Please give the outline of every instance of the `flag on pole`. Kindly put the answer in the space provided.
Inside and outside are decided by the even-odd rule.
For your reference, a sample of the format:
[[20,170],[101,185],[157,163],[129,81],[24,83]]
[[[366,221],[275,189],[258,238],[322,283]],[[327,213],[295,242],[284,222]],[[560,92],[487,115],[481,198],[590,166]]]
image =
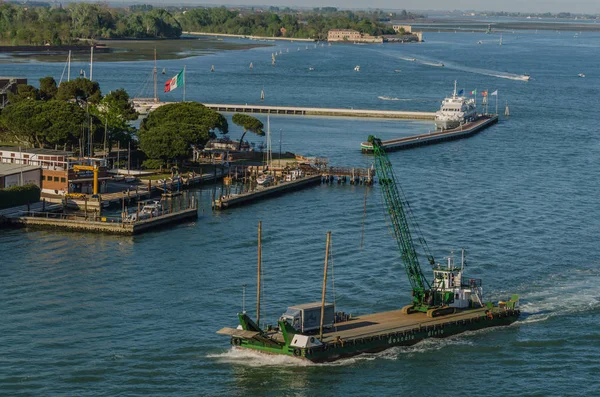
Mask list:
[[472,91],[471,90],[470,95],[476,95],[477,94],[477,90],[476,89]]
[[464,89],[460,89],[462,90],[459,90],[458,95],[462,95],[464,93]]
[[498,90],[496,90],[489,95],[491,96],[497,96],[498,94]]
[[183,70],[180,72],[175,76],[166,82],[165,85],[164,92],[169,92],[179,87],[184,85],[184,72]]
[[486,90],[484,91],[480,94],[484,97],[486,97],[488,95],[488,91]]

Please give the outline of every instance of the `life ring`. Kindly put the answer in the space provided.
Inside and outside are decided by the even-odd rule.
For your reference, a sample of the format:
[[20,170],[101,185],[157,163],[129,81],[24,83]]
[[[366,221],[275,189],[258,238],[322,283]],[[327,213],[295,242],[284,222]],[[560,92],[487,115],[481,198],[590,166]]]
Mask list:
[[241,339],[237,338],[233,338],[232,340],[232,344],[236,346],[240,346],[241,344]]
[[299,349],[294,349],[293,354],[295,355],[293,356],[299,357],[301,354],[301,350]]

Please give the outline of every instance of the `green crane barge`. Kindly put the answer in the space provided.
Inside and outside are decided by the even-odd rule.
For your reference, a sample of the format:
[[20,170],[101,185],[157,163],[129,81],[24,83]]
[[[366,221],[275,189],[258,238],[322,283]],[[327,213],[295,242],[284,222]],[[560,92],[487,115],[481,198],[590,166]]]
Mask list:
[[[229,336],[232,345],[265,353],[287,355],[316,362],[327,362],[364,353],[379,352],[394,346],[410,346],[428,338],[442,338],[468,331],[511,324],[519,318],[518,295],[513,295],[508,301],[501,301],[496,304],[483,302],[481,280],[463,276],[465,253],[462,249],[460,266],[456,264],[451,255],[444,264],[436,263],[428,248],[406,199],[396,179],[390,162],[380,140],[372,136],[368,140],[373,146],[376,172],[393,232],[398,245],[401,259],[412,288],[412,302],[404,307],[391,311],[358,316],[352,316],[342,312],[336,312],[334,305],[325,302],[325,297],[329,240],[328,233],[322,300],[318,302],[292,306],[279,318],[276,326],[261,327],[244,312],[238,314],[239,325],[235,328],[224,327],[216,333]],[[421,269],[415,241],[417,241],[428,261],[433,266],[433,281],[429,282]],[[257,318],[260,317],[260,296],[258,296]],[[259,225],[259,268],[260,264],[260,229]]]

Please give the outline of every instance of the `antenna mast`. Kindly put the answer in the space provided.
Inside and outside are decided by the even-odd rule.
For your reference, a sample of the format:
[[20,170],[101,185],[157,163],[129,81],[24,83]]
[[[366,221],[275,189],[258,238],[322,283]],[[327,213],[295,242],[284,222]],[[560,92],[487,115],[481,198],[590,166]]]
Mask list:
[[154,102],[156,103],[158,102],[157,85],[157,74],[156,55],[156,48],[154,48],[154,67],[153,71],[154,85]]

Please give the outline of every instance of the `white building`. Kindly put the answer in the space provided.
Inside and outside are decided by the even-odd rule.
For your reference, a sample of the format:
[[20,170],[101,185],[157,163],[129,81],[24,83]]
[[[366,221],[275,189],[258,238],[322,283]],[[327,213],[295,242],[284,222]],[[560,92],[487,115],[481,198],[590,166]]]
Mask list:
[[0,188],[7,188],[15,186],[20,186],[28,184],[34,184],[41,188],[41,170],[40,166],[3,163],[0,163]]

